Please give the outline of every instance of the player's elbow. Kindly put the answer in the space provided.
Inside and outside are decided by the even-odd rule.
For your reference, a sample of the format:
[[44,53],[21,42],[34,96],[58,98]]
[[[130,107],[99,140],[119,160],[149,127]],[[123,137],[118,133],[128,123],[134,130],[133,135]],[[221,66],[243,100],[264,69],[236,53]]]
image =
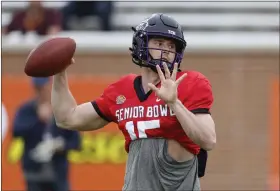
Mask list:
[[67,112],[54,112],[54,116],[57,128],[58,127],[64,129],[71,130],[75,130],[79,127],[82,122],[82,118],[76,114],[75,109],[69,109],[69,111]]
[[56,126],[63,129],[70,129],[70,127],[65,124],[66,123],[60,122],[56,122]]
[[79,131],[84,129],[86,125],[84,123],[81,119],[72,117],[69,117],[64,120],[62,121],[57,121],[56,124],[59,128],[70,130],[77,130]]
[[213,150],[215,148],[216,142],[216,137],[211,137],[213,138],[210,138],[206,141],[203,142],[205,143],[201,146],[204,150],[209,151]]
[[63,119],[63,120],[58,118],[54,118],[57,120],[55,120],[56,122],[56,126],[63,129],[71,130],[75,130],[77,129],[79,125],[79,121],[73,119],[72,116],[68,116],[64,118]]
[[214,122],[211,117],[210,119],[212,120],[207,123],[208,124],[210,124],[205,127],[207,127],[204,132],[202,140],[203,140],[202,143],[203,141],[203,146],[202,148],[208,151],[213,150],[215,148],[216,142],[216,137],[215,126]]

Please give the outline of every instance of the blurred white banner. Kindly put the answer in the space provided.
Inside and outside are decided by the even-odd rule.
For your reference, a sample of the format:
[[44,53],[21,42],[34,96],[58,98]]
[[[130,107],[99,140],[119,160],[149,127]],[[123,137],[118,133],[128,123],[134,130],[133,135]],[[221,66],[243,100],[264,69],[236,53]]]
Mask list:
[[[186,51],[190,52],[191,51],[232,51],[230,50],[239,51],[254,51],[258,50],[263,51],[267,50],[270,51],[279,51],[279,33],[267,32],[243,33],[239,32],[234,33],[230,32],[199,33],[185,33],[185,38],[187,42],[187,46]],[[69,37],[74,39],[77,44],[77,51],[88,52],[110,51],[115,52],[127,52],[132,43],[132,32],[88,32],[72,31],[70,32],[62,32],[55,36],[58,37]],[[39,43],[52,37],[39,37],[33,33],[23,35],[19,32],[14,32],[2,37],[2,52],[10,52],[29,51],[39,44]]]

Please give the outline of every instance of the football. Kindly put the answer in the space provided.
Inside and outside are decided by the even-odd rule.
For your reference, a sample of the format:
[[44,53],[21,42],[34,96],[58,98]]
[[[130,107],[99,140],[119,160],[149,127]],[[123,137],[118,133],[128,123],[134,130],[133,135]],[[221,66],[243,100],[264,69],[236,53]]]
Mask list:
[[52,38],[40,44],[31,51],[28,56],[26,60],[24,71],[28,76],[35,77],[46,77],[54,75],[62,71],[71,64],[71,59],[73,58],[76,48],[76,44],[74,40],[70,38],[62,37]]

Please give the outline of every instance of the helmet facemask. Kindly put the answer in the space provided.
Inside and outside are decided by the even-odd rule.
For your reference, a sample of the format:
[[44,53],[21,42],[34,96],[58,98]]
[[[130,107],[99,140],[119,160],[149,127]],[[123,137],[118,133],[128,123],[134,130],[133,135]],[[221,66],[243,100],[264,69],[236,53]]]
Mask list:
[[[132,59],[134,63],[140,66],[144,67],[148,67],[155,71],[156,71],[156,65],[159,65],[162,70],[164,71],[163,66],[164,61],[167,65],[170,71],[172,71],[175,63],[178,63],[178,69],[180,66],[180,64],[183,58],[183,56],[185,48],[185,44],[184,40],[170,34],[154,32],[149,32],[141,30],[137,31],[133,26],[134,33],[135,32],[133,40],[133,47],[129,49],[132,51]],[[152,48],[148,47],[148,43],[151,38],[159,38],[170,39],[174,41],[175,43],[176,48],[176,52],[173,52],[166,50],[158,48]],[[167,52],[175,54],[174,60],[172,62],[168,61],[163,57],[165,51],[166,52]],[[160,58],[153,58],[149,51],[150,50],[157,50],[161,51],[161,53]]]

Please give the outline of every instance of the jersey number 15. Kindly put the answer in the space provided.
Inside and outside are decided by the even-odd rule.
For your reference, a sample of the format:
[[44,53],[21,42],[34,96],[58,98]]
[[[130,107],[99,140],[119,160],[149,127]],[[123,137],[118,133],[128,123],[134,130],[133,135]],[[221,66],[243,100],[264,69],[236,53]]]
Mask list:
[[125,127],[128,132],[130,136],[131,140],[135,140],[139,138],[147,138],[147,134],[146,134],[145,130],[152,129],[160,128],[160,121],[158,120],[151,120],[149,121],[138,121],[137,124],[138,135],[140,135],[137,138],[137,134],[135,132],[135,128],[133,122],[134,121],[130,121],[126,122],[126,123]]

